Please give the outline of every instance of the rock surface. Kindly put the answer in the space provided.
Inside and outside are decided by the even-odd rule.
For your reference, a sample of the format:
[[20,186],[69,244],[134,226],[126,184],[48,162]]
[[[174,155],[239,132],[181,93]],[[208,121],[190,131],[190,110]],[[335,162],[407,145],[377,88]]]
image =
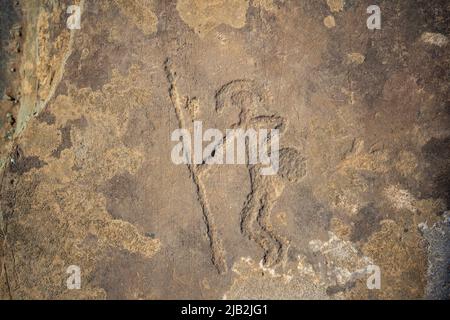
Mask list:
[[[262,298],[279,299],[449,299],[450,112],[448,71],[450,66],[449,44],[450,7],[444,0],[379,1],[382,13],[382,30],[368,30],[366,25],[368,1],[213,0],[136,1],[44,0],[38,2],[1,0],[1,68],[8,71],[0,73],[1,104],[0,289],[1,299],[220,299]],[[251,165],[203,166],[173,164],[171,133],[179,127],[192,131],[194,121],[202,121],[204,128],[228,129],[234,125],[251,126],[257,118],[259,126],[281,128],[279,175],[261,177]],[[81,30],[67,29],[67,6],[74,4],[81,7]],[[69,290],[66,284],[70,264],[81,268],[81,290]],[[366,284],[370,265],[380,266],[381,289],[369,289]]]

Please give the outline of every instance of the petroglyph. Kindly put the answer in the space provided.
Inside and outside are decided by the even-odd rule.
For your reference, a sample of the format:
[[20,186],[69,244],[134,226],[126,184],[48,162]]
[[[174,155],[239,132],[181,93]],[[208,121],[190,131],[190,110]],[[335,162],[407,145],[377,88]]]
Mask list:
[[[218,233],[214,218],[210,211],[205,192],[206,192],[199,175],[199,169],[197,165],[193,164],[187,164],[190,176],[194,184],[197,195],[197,198],[202,210],[204,220],[207,227],[207,232],[210,243],[212,259],[212,261],[219,273],[227,273],[227,266],[225,260],[225,252],[222,245],[222,241]],[[188,121],[189,115],[185,115],[184,108],[183,106],[189,101],[189,97],[183,104],[183,99],[179,94],[176,82],[177,80],[177,76],[173,69],[170,59],[166,59],[164,66],[169,84],[169,94],[177,119],[179,128],[183,129],[188,128]]]
[[263,99],[262,92],[261,88],[256,85],[254,81],[246,79],[237,79],[239,80],[234,80],[226,84],[221,88],[217,92],[215,96],[216,100],[216,111],[221,112],[225,108],[233,106],[237,107],[241,109],[246,106],[251,110],[255,107],[255,104],[261,103]]
[[[285,148],[280,150],[281,170],[280,175],[268,176],[260,175],[261,164],[252,164],[246,160],[251,189],[241,211],[241,231],[243,235],[256,242],[264,251],[263,263],[268,266],[278,265],[285,260],[288,247],[288,240],[274,232],[270,219],[270,215],[273,207],[283,190],[286,183],[297,182],[306,174],[306,160],[295,148]],[[258,85],[255,81],[246,79],[238,79],[227,83],[218,90],[215,95],[215,112],[220,113],[229,112],[238,114],[238,121],[228,126],[233,129],[277,129],[283,134],[286,129],[286,120],[281,116],[274,114],[262,114],[266,107],[267,94],[263,87]],[[233,137],[225,135],[221,141],[214,147],[210,155],[203,159],[201,165],[187,164],[190,175],[196,187],[197,197],[202,209],[209,236],[212,253],[212,260],[220,273],[226,272],[227,268],[224,257],[225,253],[214,220],[214,216],[208,206],[206,191],[201,179],[208,171],[207,161],[221,148],[234,141]],[[181,97],[176,86],[176,75],[172,68],[170,60],[166,60],[165,65],[167,77],[170,84],[169,92],[174,109],[177,116],[178,126],[183,129],[188,129],[192,118],[192,109],[188,107],[192,99],[188,97]],[[248,160],[250,155],[249,141],[245,140],[245,155]],[[266,142],[270,141],[273,137],[268,137]]]
[[[285,260],[289,242],[283,237],[275,233],[271,224],[270,215],[273,207],[283,190],[286,182],[297,182],[306,174],[305,159],[293,148],[280,149],[281,175],[268,176],[260,175],[260,164],[247,164],[251,186],[251,190],[241,212],[241,232],[246,236],[257,243],[264,251],[264,265],[271,266],[277,265]],[[218,90],[216,94],[216,112],[223,112],[226,108],[239,113],[239,119],[237,123],[232,124],[230,128],[240,128],[246,130],[252,128],[270,128],[277,129],[284,134],[287,120],[275,114],[265,115],[258,114],[258,109],[264,109],[265,97],[263,89],[251,80],[236,80],[228,83]],[[230,140],[224,137],[224,144]],[[247,146],[247,159],[249,148]]]
[[[4,4],[0,13],[0,97],[0,252],[0,299],[248,299],[397,299],[448,298],[448,241],[450,118],[448,103],[449,38],[444,0],[382,2],[382,33],[367,29],[367,2],[338,0],[306,1],[242,0],[100,1],[64,0],[21,1],[0,0]],[[82,282],[81,290],[66,290],[67,266],[81,266]],[[68,6],[81,6],[80,30],[67,28]],[[373,263],[381,269],[381,289],[368,287],[369,265]],[[193,165],[173,162],[174,148],[180,160],[187,147],[175,149],[190,140]],[[171,136],[175,129],[184,133],[175,143]],[[263,169],[273,169],[274,175],[261,175]]]

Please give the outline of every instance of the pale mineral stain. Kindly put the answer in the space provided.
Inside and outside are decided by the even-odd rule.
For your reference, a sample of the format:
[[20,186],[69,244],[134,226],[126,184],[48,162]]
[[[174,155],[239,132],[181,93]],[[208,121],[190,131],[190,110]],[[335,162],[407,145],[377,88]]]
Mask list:
[[276,11],[277,8],[273,2],[273,0],[254,0],[252,4],[255,6],[262,8],[267,11],[269,12],[273,12]]
[[354,150],[339,164],[338,168],[340,172],[345,172],[349,170],[365,170],[377,172],[387,172],[389,165],[389,154],[387,150],[370,150],[366,151],[364,140],[360,140],[355,142]]
[[330,226],[331,230],[335,235],[344,240],[349,240],[351,235],[352,230],[351,225],[344,223],[341,219],[334,217],[333,217],[330,222]]
[[[330,271],[334,276],[339,275],[337,278],[338,284],[342,285],[349,281],[351,281],[356,274],[362,272],[370,264],[372,264],[372,259],[361,254],[353,242],[341,239],[335,234],[333,232],[329,232],[329,238],[326,242],[318,239],[309,241],[309,245],[312,252],[322,255],[330,267]],[[329,279],[326,281],[333,281],[333,279]]]
[[328,15],[330,16],[325,17],[323,23],[324,21],[324,25],[328,28],[334,28],[336,25],[335,19],[332,15]]
[[345,2],[343,1],[345,0],[327,0],[327,3],[331,12],[339,12],[343,10]]
[[222,0],[178,0],[177,5],[177,9],[183,21],[198,34],[202,36],[215,28],[221,24],[225,24],[238,29],[244,27],[246,23],[246,15],[249,4],[248,0],[230,0],[226,1]]
[[359,65],[365,62],[365,57],[363,54],[356,52],[354,52],[352,53],[347,54],[348,61],[351,63],[353,63]]
[[408,190],[402,189],[398,186],[392,186],[387,187],[384,191],[384,195],[389,201],[391,205],[396,209],[400,210],[405,209],[414,213],[417,211],[416,204],[415,206],[416,200],[415,198]]
[[273,269],[266,268],[249,257],[243,257],[234,263],[232,270],[234,274],[232,285],[224,295],[222,299],[315,299],[329,299],[326,293],[326,287],[318,281],[315,272],[308,273],[296,267],[283,272],[279,272]]
[[120,220],[109,220],[101,227],[97,228],[97,234],[99,237],[99,241],[117,248],[124,249],[130,252],[141,254],[145,257],[148,258],[152,257],[160,248],[160,242],[156,239],[151,239],[140,234],[135,226],[127,222]]
[[[332,286],[344,286],[358,279],[364,279],[367,273],[367,267],[373,263],[372,259],[362,254],[352,242],[341,239],[329,231],[329,238],[326,242],[318,239],[310,241],[309,246],[310,252],[319,257],[325,264],[316,263],[312,265],[304,255],[299,255],[296,263],[282,269],[275,269],[264,267],[262,263],[258,263],[249,257],[243,257],[234,264],[232,270],[234,274],[233,283],[225,295],[224,299],[285,299],[289,296],[289,299],[330,299],[326,289]],[[333,299],[341,299],[345,297],[344,293],[340,292],[332,296]]]
[[426,32],[422,34],[420,40],[428,44],[434,45],[439,47],[443,47],[447,45],[448,43],[448,39],[445,35],[438,33],[434,33]]
[[[426,273],[426,253],[424,244],[421,237],[417,231],[411,230],[411,241],[405,241],[404,236],[404,227],[392,220],[382,220],[380,223],[381,227],[380,231],[372,234],[362,248],[363,253],[372,257],[381,270],[381,289],[374,293],[381,299],[391,299],[401,293],[403,297],[416,298],[423,295],[425,283],[424,279],[413,275]],[[402,279],[402,286],[395,286],[389,285],[398,281]],[[404,277],[407,273],[410,277]]]
[[[52,97],[59,83],[64,72],[66,62],[72,50],[73,32],[65,28],[52,39],[49,31],[53,25],[61,25],[60,16],[62,9],[62,4],[52,4],[47,8],[37,7],[31,2],[24,2],[26,14],[30,16],[36,15],[33,19],[34,25],[31,23],[26,26],[24,32],[30,36],[27,36],[23,46],[24,55],[21,68],[22,80],[22,88],[23,88],[20,108],[17,119],[16,135],[20,134],[32,116],[38,113],[45,108],[48,102]],[[74,2],[80,6],[82,13],[84,6],[84,0]]]
[[[110,249],[125,251],[140,255],[145,258],[151,258],[160,248],[160,240],[147,237],[134,225],[126,221],[114,220],[106,209],[106,200],[97,188],[113,176],[125,171],[135,175],[145,159],[140,149],[126,147],[120,139],[129,123],[123,119],[128,119],[130,110],[142,105],[152,90],[139,88],[130,84],[136,81],[144,86],[146,74],[131,68],[127,77],[119,77],[116,71],[101,91],[94,91],[90,88],[78,89],[67,84],[68,95],[59,95],[49,106],[49,111],[55,118],[51,124],[34,117],[28,122],[27,129],[21,135],[21,146],[26,156],[35,156],[46,163],[42,168],[34,168],[24,174],[22,179],[39,182],[30,200],[30,209],[41,214],[18,217],[18,222],[30,226],[30,232],[53,239],[53,243],[48,245],[48,250],[55,250],[59,264],[66,265],[70,259],[83,267],[83,274],[89,278],[96,266]],[[70,128],[69,135],[70,142],[61,152],[59,157],[52,156],[52,152],[63,142],[60,131],[64,126]],[[80,298],[105,296],[102,288],[89,288],[90,284],[87,280]],[[41,283],[44,287],[53,289],[60,286],[60,280],[55,284],[52,279],[60,279],[57,273],[61,268],[54,267],[48,276],[49,280]],[[35,262],[37,275],[45,268],[38,265],[56,264],[49,257],[41,255]],[[31,287],[25,296],[32,296]],[[73,297],[64,293],[60,297]],[[49,297],[39,292],[41,298]]]

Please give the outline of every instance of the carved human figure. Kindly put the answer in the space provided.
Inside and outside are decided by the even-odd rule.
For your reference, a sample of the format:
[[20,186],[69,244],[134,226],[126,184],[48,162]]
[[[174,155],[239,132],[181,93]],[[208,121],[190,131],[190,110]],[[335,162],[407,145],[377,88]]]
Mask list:
[[[270,220],[272,209],[287,183],[296,182],[305,175],[305,160],[299,152],[292,148],[281,148],[280,153],[280,165],[278,175],[261,175],[261,164],[251,164],[247,161],[251,189],[241,211],[241,232],[246,236],[257,243],[264,251],[263,263],[267,266],[273,266],[283,262],[286,256],[288,247],[288,241],[274,231]],[[278,129],[282,135],[286,129],[286,119],[274,114],[259,114],[260,110],[267,109],[261,107],[265,102],[265,96],[261,88],[252,81],[248,80],[236,80],[225,85],[216,93],[216,112],[220,113],[224,111],[238,112],[239,116],[237,122],[231,125],[232,129],[240,128],[244,130],[253,129]],[[250,149],[247,145],[246,150],[248,159]],[[227,143],[226,136],[223,143]]]

